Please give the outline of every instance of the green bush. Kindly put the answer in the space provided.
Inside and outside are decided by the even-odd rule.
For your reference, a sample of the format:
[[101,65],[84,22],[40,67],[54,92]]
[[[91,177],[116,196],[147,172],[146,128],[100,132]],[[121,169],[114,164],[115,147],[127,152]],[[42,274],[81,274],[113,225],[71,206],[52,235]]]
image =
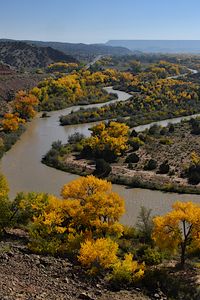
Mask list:
[[144,250],[144,255],[142,257],[142,261],[146,262],[145,263],[145,264],[150,265],[156,265],[161,263],[163,258],[163,257],[162,253],[153,248],[149,248],[148,246],[148,248]]
[[100,176],[100,177],[104,177],[108,176],[112,169],[109,163],[107,162],[103,159],[97,159],[96,162],[96,168],[94,174]]
[[173,141],[171,139],[163,137],[164,138],[160,138],[159,142],[161,143],[159,144],[168,145],[172,145],[173,143]]
[[161,127],[156,124],[155,124],[153,125],[149,128],[148,132],[150,135],[154,135],[158,134],[160,128]]
[[136,230],[135,228],[130,226],[125,226],[124,224],[123,231],[123,238],[130,240],[128,239],[134,239],[136,236]]
[[73,144],[80,143],[85,137],[84,135],[78,132],[75,132],[75,133],[69,136],[68,138],[68,142],[69,144]]
[[173,133],[175,129],[174,125],[172,124],[169,125],[169,131],[168,129],[169,133]]
[[138,135],[138,134],[135,130],[134,128],[130,134],[131,137],[137,137]]
[[139,139],[141,138],[137,137],[135,137],[130,139],[129,138],[129,143],[132,148],[132,151],[137,151],[140,147],[141,146],[145,143]]
[[127,156],[125,162],[128,163],[135,163],[139,162],[139,156],[135,153],[131,153],[131,154]]
[[170,169],[170,167],[167,160],[166,161],[162,163],[159,167],[159,173],[161,174],[165,174],[169,173]]
[[11,207],[11,203],[8,198],[9,197],[0,197],[0,234],[6,227],[10,227],[11,223],[11,218],[12,214]]
[[160,135],[166,135],[167,131],[166,127],[163,127],[160,131]]
[[153,170],[157,168],[157,161],[153,159],[149,159],[151,160],[147,160],[149,161],[145,164],[144,169],[145,170]]

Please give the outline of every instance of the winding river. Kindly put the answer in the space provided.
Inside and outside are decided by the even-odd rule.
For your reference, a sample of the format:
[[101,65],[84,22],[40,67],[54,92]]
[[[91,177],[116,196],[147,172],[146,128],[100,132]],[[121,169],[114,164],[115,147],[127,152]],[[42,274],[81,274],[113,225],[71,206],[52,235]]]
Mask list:
[[[61,188],[64,184],[78,177],[79,176],[51,168],[41,163],[41,158],[50,148],[53,141],[60,140],[67,143],[68,136],[78,131],[88,136],[91,132],[87,129],[91,127],[91,123],[78,125],[64,126],[59,126],[59,116],[67,114],[80,108],[81,107],[77,106],[49,113],[50,118],[41,118],[41,114],[38,114],[34,120],[29,124],[26,131],[12,148],[3,157],[1,163],[1,172],[6,176],[9,183],[11,197],[15,196],[17,192],[24,191],[46,192],[58,195]],[[133,188],[129,188],[119,185],[113,185],[113,189],[121,195],[125,199],[126,207],[126,213],[121,220],[124,224],[133,225],[137,220],[138,214],[142,205],[152,209],[152,214],[161,214],[169,211],[172,203],[177,200],[185,201],[189,200],[200,203],[200,195],[191,195],[171,193],[165,193],[158,191],[153,191],[145,189]],[[141,131],[156,123],[165,126],[170,123],[176,123],[182,120],[193,116],[189,116],[166,120],[136,127],[136,131]],[[107,87],[107,91],[117,93],[119,99],[110,102],[127,100],[131,95],[120,91],[113,91],[111,87]],[[86,107],[99,107],[106,104],[93,104]]]

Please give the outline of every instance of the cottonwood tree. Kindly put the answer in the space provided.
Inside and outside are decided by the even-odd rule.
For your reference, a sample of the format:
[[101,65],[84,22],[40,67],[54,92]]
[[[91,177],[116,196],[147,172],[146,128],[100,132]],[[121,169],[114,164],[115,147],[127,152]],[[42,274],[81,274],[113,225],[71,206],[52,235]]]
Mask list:
[[182,267],[184,267],[187,251],[189,245],[200,249],[200,206],[191,202],[177,202],[173,204],[173,210],[165,215],[156,217],[153,220],[154,224],[154,228],[152,237],[158,246],[163,249],[167,249],[173,252],[180,251],[180,263]]

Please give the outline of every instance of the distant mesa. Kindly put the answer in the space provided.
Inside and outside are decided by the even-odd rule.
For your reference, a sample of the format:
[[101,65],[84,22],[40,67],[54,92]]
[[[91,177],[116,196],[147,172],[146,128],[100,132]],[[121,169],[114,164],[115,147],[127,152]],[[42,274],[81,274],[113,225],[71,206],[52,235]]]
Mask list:
[[194,53],[199,54],[200,52],[200,40],[110,40],[105,44],[107,45],[117,47],[125,47],[132,51],[140,51],[148,53]]

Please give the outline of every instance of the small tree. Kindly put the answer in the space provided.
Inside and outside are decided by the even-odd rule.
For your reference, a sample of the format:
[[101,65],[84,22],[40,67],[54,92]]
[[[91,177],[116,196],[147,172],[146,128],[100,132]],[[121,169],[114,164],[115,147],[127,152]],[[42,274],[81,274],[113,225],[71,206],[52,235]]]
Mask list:
[[95,175],[96,175],[100,177],[104,177],[108,176],[112,169],[109,163],[107,162],[103,159],[97,159],[96,162],[96,168],[94,174]]
[[9,201],[8,194],[9,190],[7,182],[4,176],[0,174],[0,233],[10,224],[11,210],[11,202]]
[[154,227],[152,238],[161,249],[167,249],[171,252],[175,252],[180,251],[180,262],[182,267],[184,267],[188,245],[192,245],[200,249],[200,206],[191,202],[177,202],[173,204],[173,210],[165,215],[156,217],[153,219]]
[[131,154],[127,156],[125,162],[128,163],[135,163],[139,162],[139,156],[135,153],[131,153]]
[[186,175],[189,183],[195,185],[199,184],[200,180],[200,157],[194,152],[192,152],[191,155],[191,161],[190,165],[186,171]]
[[144,170],[153,170],[157,168],[157,161],[153,159],[149,159],[151,160],[148,160],[144,167]]
[[151,242],[151,238],[153,227],[152,217],[151,214],[152,210],[150,209],[145,208],[147,207],[142,206],[139,213],[137,220],[138,218],[138,220],[136,225],[140,235],[144,240],[144,242],[148,243]]
[[122,234],[123,228],[121,224],[119,224],[119,219],[124,212],[124,200],[116,193],[112,192],[112,187],[111,183],[105,180],[97,178],[91,175],[86,177],[81,177],[63,186],[61,193],[64,200],[63,202],[65,214],[71,217],[70,227],[74,228],[76,231],[80,231],[84,232],[88,231],[91,232],[94,237],[98,236],[112,235],[116,235],[120,236]]
[[107,161],[110,162],[115,161],[116,159],[124,154],[128,147],[127,143],[128,141],[129,127],[122,123],[112,121],[107,124],[103,123],[103,122],[98,124],[94,126],[90,129],[92,132],[91,137],[85,139],[85,147],[89,146],[92,151],[93,156],[100,158],[102,158]]
[[159,169],[159,173],[161,174],[165,174],[169,173],[170,167],[168,163],[168,160],[164,161],[161,165],[160,163]]

